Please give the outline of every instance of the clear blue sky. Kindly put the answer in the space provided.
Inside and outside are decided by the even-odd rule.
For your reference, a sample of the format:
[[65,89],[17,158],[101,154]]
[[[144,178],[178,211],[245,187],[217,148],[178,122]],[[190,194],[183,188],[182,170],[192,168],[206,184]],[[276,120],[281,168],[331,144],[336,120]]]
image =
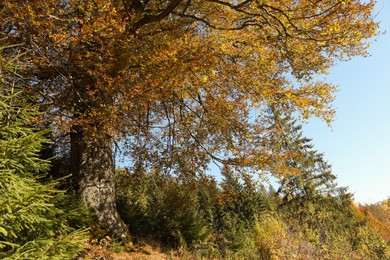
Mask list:
[[377,5],[378,14],[376,20],[380,22],[381,31],[387,30],[387,34],[380,36],[373,42],[370,51],[371,56],[367,58],[358,57],[346,63],[337,64],[331,71],[330,75],[326,77],[329,82],[339,85],[340,90],[336,96],[334,106],[337,111],[335,121],[330,129],[325,123],[315,119],[310,121],[304,128],[305,135],[312,138],[316,149],[325,154],[325,158],[333,167],[333,173],[338,176],[338,183],[342,186],[348,186],[350,192],[354,193],[355,200],[360,203],[374,203],[390,197],[390,0],[378,0]]

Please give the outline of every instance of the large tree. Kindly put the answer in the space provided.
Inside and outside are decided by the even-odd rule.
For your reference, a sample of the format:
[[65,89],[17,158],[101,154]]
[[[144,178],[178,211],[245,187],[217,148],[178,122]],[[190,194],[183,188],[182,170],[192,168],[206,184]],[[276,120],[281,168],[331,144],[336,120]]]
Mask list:
[[[330,104],[335,87],[330,84],[314,81],[313,75],[327,72],[336,60],[349,58],[356,55],[365,55],[368,44],[366,40],[376,34],[377,25],[372,17],[373,1],[362,3],[356,0],[261,0],[232,1],[228,0],[97,0],[91,1],[71,0],[38,1],[34,0],[0,1],[0,26],[11,43],[23,43],[30,51],[25,61],[29,66],[29,83],[39,101],[50,102],[46,112],[46,118],[58,133],[70,133],[73,172],[77,178],[81,197],[96,213],[101,223],[106,225],[116,237],[128,238],[127,232],[116,211],[113,181],[112,145],[115,139],[126,137],[131,158],[138,166],[163,169],[169,172],[192,174],[207,166],[210,161],[250,168],[257,171],[269,171],[275,165],[279,157],[268,148],[268,135],[264,122],[264,108],[283,102],[289,113],[300,112],[304,117],[317,116],[330,122],[333,112]],[[257,109],[256,118],[250,112]]]

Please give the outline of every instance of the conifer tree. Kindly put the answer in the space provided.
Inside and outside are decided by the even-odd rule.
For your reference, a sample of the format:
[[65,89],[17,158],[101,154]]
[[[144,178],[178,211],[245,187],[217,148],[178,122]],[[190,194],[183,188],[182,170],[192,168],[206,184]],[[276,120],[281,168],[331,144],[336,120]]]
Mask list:
[[290,168],[292,175],[281,179],[277,193],[281,198],[280,208],[289,220],[302,228],[302,232],[308,235],[318,243],[330,245],[336,237],[341,237],[351,245],[359,224],[354,217],[350,208],[353,202],[352,195],[348,192],[346,187],[339,187],[335,181],[337,177],[332,173],[331,166],[324,159],[324,155],[315,151],[311,143],[311,139],[304,137],[301,125],[297,125],[296,121],[289,115],[283,115],[276,107],[269,110],[273,114],[274,122],[270,129],[274,135],[273,144],[274,152],[282,153],[285,159],[286,168]]
[[40,159],[38,155],[43,143],[47,141],[44,137],[45,131],[40,130],[33,127],[34,118],[38,115],[37,109],[28,98],[27,94],[19,82],[17,63],[18,55],[7,53],[7,48],[2,46],[0,56],[0,195],[0,259],[73,259],[82,248],[82,243],[86,237],[84,231],[74,230],[67,225],[66,218],[63,211],[52,204],[59,192],[55,187],[56,183],[42,184],[39,180],[40,176],[49,169],[49,161]]
[[323,196],[335,196],[339,194],[345,194],[346,188],[337,187],[336,181],[336,177],[331,170],[331,166],[324,159],[324,155],[315,150],[309,138],[303,136],[302,125],[297,125],[297,120],[288,114],[283,114],[276,108],[270,108],[269,112],[273,115],[269,119],[273,121],[270,125],[269,130],[273,136],[272,141],[271,148],[273,152],[278,154],[284,159],[282,168],[290,171],[290,174],[283,173],[285,177],[280,179],[280,186],[277,193],[282,196],[284,202],[289,202],[296,201],[301,203],[315,200],[317,198]]

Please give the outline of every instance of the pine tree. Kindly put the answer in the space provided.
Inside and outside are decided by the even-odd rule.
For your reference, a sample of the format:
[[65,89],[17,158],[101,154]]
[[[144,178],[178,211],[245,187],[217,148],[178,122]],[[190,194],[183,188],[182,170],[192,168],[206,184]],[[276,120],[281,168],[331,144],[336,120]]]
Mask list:
[[291,226],[299,227],[306,239],[317,245],[323,245],[331,251],[341,253],[340,245],[344,243],[352,246],[357,243],[355,235],[357,234],[359,223],[354,217],[351,208],[353,202],[352,197],[345,187],[339,187],[335,181],[337,177],[332,173],[331,166],[324,160],[324,154],[318,152],[314,149],[310,139],[303,136],[302,125],[297,125],[295,120],[289,115],[282,115],[276,108],[270,109],[271,117],[274,121],[269,130],[273,132],[273,145],[275,152],[284,153],[286,160],[284,163],[291,169],[292,174],[289,176],[280,180],[280,185],[277,191],[277,195],[282,199],[279,207],[287,219]]
[[284,157],[285,161],[280,163],[286,164],[284,168],[290,170],[290,174],[284,174],[286,177],[280,179],[280,186],[277,193],[282,196],[284,203],[297,203],[301,204],[313,202],[319,197],[328,196],[337,196],[341,194],[346,194],[346,188],[337,187],[336,176],[332,173],[331,166],[325,161],[324,154],[317,152],[311,143],[311,139],[303,136],[302,125],[297,125],[297,121],[290,115],[283,114],[275,108],[271,108],[269,112],[272,114],[269,118],[273,121],[269,128],[272,136],[272,145],[273,153],[277,153]]
[[54,201],[61,193],[55,188],[56,182],[44,184],[38,180],[49,168],[49,161],[40,159],[38,155],[43,143],[47,141],[44,137],[45,132],[33,127],[34,119],[38,114],[37,109],[29,99],[23,86],[19,84],[17,57],[20,55],[9,53],[6,47],[1,47],[0,52],[0,201],[0,259],[72,259],[82,250],[82,243],[86,237],[84,231],[74,230],[67,225],[64,212],[53,205]]

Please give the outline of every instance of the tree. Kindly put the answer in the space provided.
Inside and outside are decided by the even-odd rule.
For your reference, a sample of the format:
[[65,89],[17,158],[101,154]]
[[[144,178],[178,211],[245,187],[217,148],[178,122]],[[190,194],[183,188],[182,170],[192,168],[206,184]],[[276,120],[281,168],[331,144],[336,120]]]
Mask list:
[[85,231],[75,230],[66,225],[66,217],[63,211],[53,205],[53,200],[59,196],[59,192],[55,187],[56,183],[42,184],[39,180],[39,175],[48,170],[50,161],[39,159],[38,154],[44,141],[48,141],[44,137],[45,131],[34,128],[31,124],[38,115],[37,110],[29,101],[26,93],[20,85],[17,74],[17,54],[12,54],[10,58],[3,54],[7,51],[7,47],[0,47],[0,176],[0,258],[5,259],[73,259],[82,249],[82,244],[86,239]]
[[273,133],[272,144],[273,152],[277,153],[284,157],[284,169],[290,170],[293,174],[287,176],[286,174],[279,180],[280,184],[276,194],[280,200],[279,208],[290,223],[292,227],[300,229],[307,236],[306,239],[311,240],[317,245],[324,245],[331,251],[337,252],[344,249],[340,246],[341,241],[345,242],[349,245],[354,245],[357,240],[356,235],[358,231],[359,225],[358,221],[354,218],[351,208],[353,204],[352,196],[345,187],[338,187],[335,181],[336,177],[332,172],[331,167],[324,159],[324,155],[314,150],[310,139],[303,136],[302,126],[297,124],[297,121],[288,115],[284,115],[279,109],[274,107],[269,111],[271,115],[270,120],[272,123],[269,128]]
[[297,120],[292,118],[291,115],[285,115],[277,108],[274,107],[269,110],[270,114],[270,122],[269,131],[272,132],[271,145],[272,152],[284,158],[279,168],[284,169],[291,172],[291,174],[281,173],[276,172],[275,175],[281,175],[279,188],[277,194],[281,195],[285,203],[308,203],[313,202],[319,197],[337,195],[345,193],[345,188],[339,188],[335,182],[336,176],[332,173],[331,166],[325,160],[323,154],[316,151],[311,143],[311,139],[303,136],[302,125],[297,125]]
[[[46,111],[46,118],[58,132],[70,134],[73,171],[78,180],[80,196],[117,238],[128,238],[127,232],[116,211],[113,181],[112,147],[115,140],[122,138],[129,144],[129,154],[133,162],[145,168],[159,168],[171,172],[192,175],[207,167],[210,161],[250,168],[256,171],[267,171],[276,159],[264,145],[269,137],[263,125],[263,108],[276,103],[289,104],[290,112],[297,111],[305,117],[318,116],[330,122],[333,112],[330,104],[335,87],[328,83],[315,81],[312,76],[318,73],[326,73],[335,60],[365,54],[368,44],[365,40],[376,34],[377,24],[373,21],[372,10],[375,2],[361,3],[356,0],[329,0],[321,1],[299,0],[278,1],[180,0],[164,1],[106,0],[84,1],[77,0],[35,1],[1,1],[0,25],[12,42],[23,42],[32,50],[25,61],[30,67],[30,84],[39,100],[51,102]],[[249,115],[254,108],[258,108],[260,117],[252,121]],[[288,79],[295,76],[296,84]]]

